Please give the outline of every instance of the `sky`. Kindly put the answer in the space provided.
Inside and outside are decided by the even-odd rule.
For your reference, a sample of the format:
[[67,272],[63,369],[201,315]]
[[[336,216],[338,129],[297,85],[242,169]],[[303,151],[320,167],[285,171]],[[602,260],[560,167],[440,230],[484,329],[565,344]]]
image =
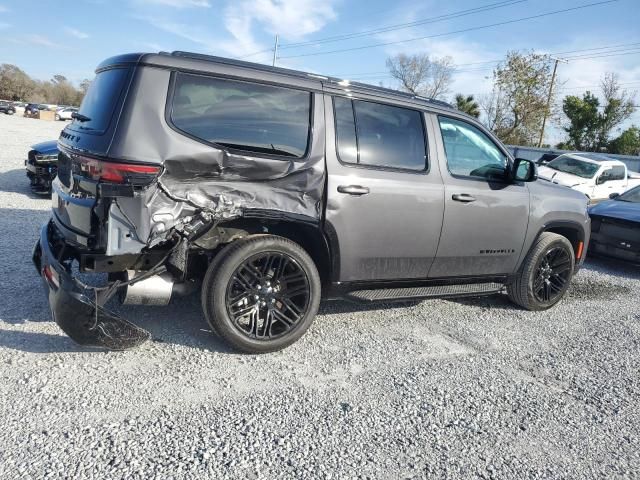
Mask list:
[[[606,72],[616,72],[623,88],[640,92],[640,0],[394,0],[198,0],[0,0],[0,63],[13,63],[35,78],[46,79],[60,73],[75,82],[92,77],[95,66],[109,56],[126,52],[185,50],[271,64],[276,33],[280,37],[277,65],[393,87],[397,86],[386,72],[385,61],[391,55],[399,53],[426,53],[435,58],[450,56],[457,66],[451,93],[482,95],[490,92],[492,71],[496,64],[509,50],[532,50],[571,60],[558,66],[558,93],[580,95],[587,89],[599,93],[599,81]],[[561,140],[562,132],[552,125],[545,140],[554,143]],[[640,108],[625,125],[640,124]]]

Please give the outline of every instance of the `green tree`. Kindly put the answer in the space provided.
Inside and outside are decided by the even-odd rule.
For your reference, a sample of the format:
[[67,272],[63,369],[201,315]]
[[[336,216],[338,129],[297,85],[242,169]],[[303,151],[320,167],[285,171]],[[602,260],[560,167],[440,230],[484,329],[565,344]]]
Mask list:
[[478,119],[480,115],[480,106],[475,100],[473,95],[464,96],[463,94],[457,94],[455,98],[456,108],[461,111],[470,115]]
[[577,96],[566,96],[563,102],[563,111],[569,120],[569,124],[564,129],[567,134],[567,138],[562,144],[565,148],[586,151],[600,151],[610,147],[612,131],[632,115],[634,109],[633,95],[626,91],[621,89],[616,74],[607,73],[601,82],[602,96],[603,102],[589,91],[585,92],[581,98]]
[[548,56],[534,53],[509,52],[504,62],[500,63],[493,72],[494,86],[491,94],[481,99],[481,105],[485,115],[485,122],[504,143],[520,145],[536,145],[544,116],[547,113],[547,100],[550,89],[551,77],[551,62]]
[[566,96],[563,102],[563,112],[570,120],[570,125],[564,128],[568,136],[567,140],[561,145],[568,149],[574,149],[584,151],[596,151],[598,147],[598,138],[600,130],[600,115],[599,110],[600,102],[591,92],[587,91],[582,98],[575,96]]
[[634,125],[623,132],[621,135],[609,142],[608,149],[609,153],[628,155],[640,155],[640,128]]

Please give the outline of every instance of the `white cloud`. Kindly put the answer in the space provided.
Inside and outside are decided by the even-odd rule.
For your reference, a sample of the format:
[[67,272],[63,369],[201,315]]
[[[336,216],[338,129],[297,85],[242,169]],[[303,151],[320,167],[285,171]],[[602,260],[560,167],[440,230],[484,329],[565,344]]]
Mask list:
[[[258,42],[255,37],[258,26],[270,34],[279,33],[281,38],[298,38],[321,29],[330,21],[337,18],[332,6],[333,0],[325,0],[321,5],[312,0],[245,0],[238,2],[231,2],[224,11],[224,25],[231,37],[223,37],[212,29],[163,17],[138,14],[134,17],[143,20],[158,28],[199,45],[208,53],[241,57],[263,50],[267,50],[272,46]],[[252,56],[248,60],[255,60],[261,58]]]
[[2,29],[9,28],[11,25],[7,23],[0,22],[0,30]]
[[10,10],[6,7],[2,5],[0,5],[0,13],[4,13],[9,11]]
[[225,9],[224,16],[225,27],[232,36],[234,40],[222,42],[221,47],[231,54],[241,56],[266,48],[255,41],[253,33],[254,23],[260,24],[266,32],[273,35],[279,34],[281,38],[290,39],[298,39],[322,29],[327,23],[336,19],[336,14],[333,8],[333,0],[318,1],[314,0],[246,0],[239,2],[234,2]]
[[79,39],[85,39],[90,38],[88,34],[71,27],[65,27],[64,29],[66,33]]
[[44,36],[37,34],[32,34],[24,37],[26,42],[33,45],[41,46],[49,48],[59,48],[60,45],[52,41],[48,38]]
[[142,4],[151,4],[160,5],[177,8],[189,8],[194,7],[203,8],[207,8],[211,7],[211,3],[207,0],[135,0],[135,3]]

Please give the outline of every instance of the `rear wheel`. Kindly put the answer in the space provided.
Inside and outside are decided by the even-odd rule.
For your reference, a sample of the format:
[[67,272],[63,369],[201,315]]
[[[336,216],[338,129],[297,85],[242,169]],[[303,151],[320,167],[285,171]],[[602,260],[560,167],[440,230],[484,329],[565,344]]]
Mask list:
[[62,120],[61,119],[60,115],[56,114],[55,116],[55,120],[58,121]]
[[546,310],[560,301],[565,294],[570,284],[575,264],[573,247],[565,237],[554,233],[544,232],[540,236],[536,243],[532,248],[523,263],[514,282],[507,286],[507,292],[510,300],[528,310]]
[[321,291],[319,275],[314,263],[305,250],[295,243],[285,238],[269,235],[257,235],[235,241],[220,252],[208,268],[202,288],[202,305],[205,316],[213,331],[237,349],[251,353],[265,353],[285,348],[300,338],[310,326],[318,309]]

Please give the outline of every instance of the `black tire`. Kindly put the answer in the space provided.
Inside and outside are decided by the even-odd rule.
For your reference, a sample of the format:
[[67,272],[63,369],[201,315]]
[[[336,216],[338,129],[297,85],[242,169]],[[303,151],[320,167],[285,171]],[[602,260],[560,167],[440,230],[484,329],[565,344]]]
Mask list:
[[573,247],[566,237],[554,233],[543,232],[529,252],[517,274],[515,281],[507,286],[507,291],[510,301],[528,310],[539,311],[549,309],[563,298],[570,284],[575,264],[575,257]]
[[57,113],[55,116],[55,121],[60,121],[61,119],[61,118]]
[[298,340],[309,328],[318,310],[321,294],[321,283],[317,269],[313,261],[304,249],[289,239],[272,235],[253,235],[231,243],[218,253],[209,266],[203,282],[201,298],[204,315],[212,330],[237,350],[249,353],[265,353],[283,349]]

